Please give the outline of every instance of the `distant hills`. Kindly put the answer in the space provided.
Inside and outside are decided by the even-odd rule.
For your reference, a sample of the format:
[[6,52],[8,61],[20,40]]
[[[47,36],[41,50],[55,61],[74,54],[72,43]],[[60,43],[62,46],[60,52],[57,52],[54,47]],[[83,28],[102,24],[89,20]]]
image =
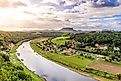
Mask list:
[[60,30],[35,30],[35,31],[48,32],[63,33],[80,33],[84,31],[80,30],[76,30],[72,28],[68,27],[65,28],[61,28]]
[[63,28],[58,31],[63,32],[75,32],[77,31],[72,28]]
[[79,33],[83,31],[79,30],[74,30],[73,28],[67,27],[68,28],[63,28],[59,30],[59,32],[63,32],[72,33]]

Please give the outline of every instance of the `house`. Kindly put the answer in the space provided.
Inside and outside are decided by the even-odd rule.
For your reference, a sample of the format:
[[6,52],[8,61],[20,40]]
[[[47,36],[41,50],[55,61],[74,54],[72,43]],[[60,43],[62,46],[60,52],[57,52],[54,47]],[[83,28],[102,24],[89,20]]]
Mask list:
[[108,49],[108,46],[103,45],[95,44],[96,49],[99,49],[104,50]]
[[113,48],[115,51],[119,51],[121,49],[119,47],[115,47]]
[[76,53],[76,50],[71,48],[63,50],[63,53],[70,55],[72,55]]

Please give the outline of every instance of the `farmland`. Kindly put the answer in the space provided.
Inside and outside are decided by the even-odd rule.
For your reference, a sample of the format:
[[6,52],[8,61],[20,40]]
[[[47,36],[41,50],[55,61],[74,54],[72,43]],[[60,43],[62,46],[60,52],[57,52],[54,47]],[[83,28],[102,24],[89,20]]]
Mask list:
[[66,42],[67,44],[70,40],[68,39],[71,37],[68,36],[66,37],[59,37],[52,39],[52,43],[56,43],[55,44],[60,46],[61,45],[65,45]]

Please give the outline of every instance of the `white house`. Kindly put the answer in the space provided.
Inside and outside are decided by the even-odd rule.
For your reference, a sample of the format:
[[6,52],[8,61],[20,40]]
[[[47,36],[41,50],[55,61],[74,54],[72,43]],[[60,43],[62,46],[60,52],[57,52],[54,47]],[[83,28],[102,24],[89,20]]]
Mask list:
[[121,49],[118,47],[114,47],[115,52],[116,51],[119,51]]

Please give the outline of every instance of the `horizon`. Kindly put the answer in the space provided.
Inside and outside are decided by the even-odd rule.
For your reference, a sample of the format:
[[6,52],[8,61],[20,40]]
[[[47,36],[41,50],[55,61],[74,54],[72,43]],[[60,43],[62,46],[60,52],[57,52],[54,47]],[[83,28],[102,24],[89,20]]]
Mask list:
[[[0,30],[0,32],[70,32],[68,31],[72,32],[70,30],[66,31],[67,30],[63,31],[59,31],[63,29],[64,28],[59,28],[61,29],[33,29],[35,30],[31,29],[27,30],[28,29],[21,30],[23,29],[13,30]],[[100,32],[106,31],[117,32],[121,32],[121,30],[117,30],[109,29],[76,29],[72,27],[63,27],[66,28],[73,28],[73,33],[76,32],[80,33],[78,32],[82,33],[80,32],[93,32],[91,31]]]
[[[117,31],[121,30],[121,10],[120,12],[121,4],[120,6],[121,0],[110,0],[112,1],[111,3],[109,2],[102,6],[102,3],[98,0],[95,2],[91,2],[88,0],[77,0],[73,1],[69,0],[52,0],[54,1],[48,0],[9,0],[11,1],[5,0],[0,0],[0,30],[3,31],[23,31],[42,30],[58,30],[62,28],[70,27],[75,29],[78,30],[89,30],[87,31],[94,30],[113,30]],[[109,6],[109,4],[111,4],[114,3],[113,5]],[[117,5],[118,3],[120,5]],[[114,5],[115,3],[116,5]]]

